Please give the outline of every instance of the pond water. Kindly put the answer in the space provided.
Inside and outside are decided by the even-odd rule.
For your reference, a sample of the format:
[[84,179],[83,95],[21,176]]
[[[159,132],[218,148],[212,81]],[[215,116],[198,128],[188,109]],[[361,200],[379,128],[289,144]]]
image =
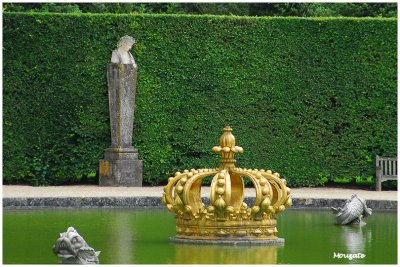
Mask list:
[[[173,214],[161,209],[152,210],[124,209],[88,209],[74,210],[65,209],[61,210],[3,210],[3,264],[58,264],[58,258],[52,253],[52,247],[61,232],[65,232],[69,226],[75,227],[92,248],[102,251],[99,258],[101,264],[273,264],[277,263],[290,264],[339,264],[354,263],[393,264],[397,263],[397,214],[393,212],[376,212],[366,220],[367,224],[363,227],[345,226],[334,225],[334,215],[328,210],[288,210],[281,214],[278,220],[279,236],[285,238],[285,245],[281,247],[255,246],[232,246],[176,244],[170,242],[169,237],[175,235],[175,220]],[[365,257],[351,260],[347,258],[335,258],[334,253],[350,254],[363,253]]]

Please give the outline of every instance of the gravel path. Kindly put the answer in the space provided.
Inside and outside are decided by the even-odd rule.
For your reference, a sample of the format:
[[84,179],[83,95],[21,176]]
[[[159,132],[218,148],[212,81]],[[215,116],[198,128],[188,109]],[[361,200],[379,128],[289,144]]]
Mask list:
[[[25,186],[3,185],[3,198],[36,198],[57,197],[61,198],[72,197],[147,197],[162,197],[163,187],[101,187],[94,185],[53,186],[39,187]],[[354,193],[367,200],[386,200],[397,201],[398,191],[374,191],[354,189],[346,189],[321,187],[319,188],[293,188],[292,191],[293,198],[335,199],[348,199]],[[209,186],[202,189],[202,196],[209,196]],[[255,191],[251,189],[246,189],[246,196],[255,196]]]

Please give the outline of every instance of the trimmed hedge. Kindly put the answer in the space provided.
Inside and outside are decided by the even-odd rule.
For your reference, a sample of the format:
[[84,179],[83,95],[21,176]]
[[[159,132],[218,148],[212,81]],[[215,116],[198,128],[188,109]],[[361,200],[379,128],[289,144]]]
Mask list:
[[374,155],[397,156],[397,19],[345,18],[265,18],[176,15],[121,15],[14,13],[3,13],[3,104],[3,174],[5,183],[27,182],[33,184],[61,184],[97,171],[99,160],[110,143],[106,73],[106,66],[120,36],[128,34],[134,36],[138,43],[132,50],[139,67],[133,142],[144,162],[144,181],[151,185],[165,183],[174,172],[188,168],[211,167],[219,166],[218,156],[212,154],[211,148],[218,143],[224,125],[232,125],[237,142],[246,152],[238,157],[237,165],[248,168],[262,168],[276,170],[287,179],[290,186],[316,186],[323,179],[366,177],[374,176]]

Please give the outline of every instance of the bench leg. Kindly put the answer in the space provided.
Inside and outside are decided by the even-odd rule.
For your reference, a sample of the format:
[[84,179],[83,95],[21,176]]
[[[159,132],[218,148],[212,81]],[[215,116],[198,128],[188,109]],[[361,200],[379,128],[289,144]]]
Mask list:
[[381,191],[381,183],[383,183],[379,180],[377,180],[376,183],[376,191]]

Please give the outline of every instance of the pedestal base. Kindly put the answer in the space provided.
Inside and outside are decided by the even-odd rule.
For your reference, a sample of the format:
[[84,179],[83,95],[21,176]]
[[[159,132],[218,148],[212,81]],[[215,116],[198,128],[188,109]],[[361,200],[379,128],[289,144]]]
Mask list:
[[138,187],[142,187],[142,182],[143,164],[142,160],[138,160],[138,155],[137,150],[132,147],[130,148],[109,148],[105,150],[104,160],[100,160],[99,165],[99,186],[115,186]]

